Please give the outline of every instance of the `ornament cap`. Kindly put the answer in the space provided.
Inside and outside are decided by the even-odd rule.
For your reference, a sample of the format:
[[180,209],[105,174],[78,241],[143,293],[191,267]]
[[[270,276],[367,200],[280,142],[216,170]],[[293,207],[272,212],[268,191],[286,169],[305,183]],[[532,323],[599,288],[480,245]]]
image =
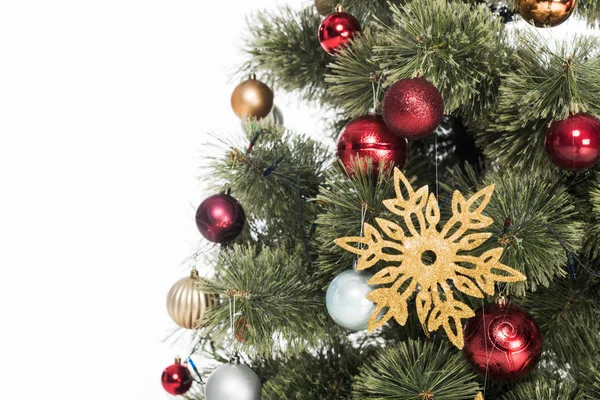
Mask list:
[[337,4],[335,8],[335,12],[340,13],[345,11],[344,6],[343,8],[342,4]]
[[498,296],[497,300],[496,298],[496,303],[500,308],[504,308],[505,307],[508,305],[508,301],[507,297],[503,296]]
[[248,79],[251,80],[256,80],[257,78],[255,73],[253,71],[251,74],[250,72]]
[[190,273],[190,277],[194,279],[198,279],[199,275],[197,270],[195,269],[196,268],[192,269]]
[[177,356],[174,361],[174,364],[181,364],[181,360],[180,356]]
[[377,115],[377,110],[374,108],[370,108],[368,111],[368,115],[373,116]]

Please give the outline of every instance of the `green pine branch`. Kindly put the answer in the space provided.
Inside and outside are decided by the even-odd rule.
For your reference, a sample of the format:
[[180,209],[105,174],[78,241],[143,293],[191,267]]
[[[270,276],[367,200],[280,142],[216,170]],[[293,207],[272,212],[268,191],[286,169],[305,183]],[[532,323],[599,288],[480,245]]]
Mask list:
[[540,290],[533,295],[529,295],[525,298],[518,300],[535,318],[543,333],[545,350],[551,354],[553,359],[561,365],[578,363],[588,359],[592,356],[596,358],[595,354],[590,352],[590,343],[600,343],[600,297],[599,293],[600,285],[598,280],[592,278],[578,267],[578,276],[575,280],[570,276],[559,279],[555,279],[549,287]]
[[[230,189],[232,195],[238,199],[244,208],[251,231],[260,243],[268,245],[282,245],[293,247],[298,243],[315,220],[318,210],[316,204],[307,202],[305,199],[315,197],[324,178],[324,171],[329,163],[331,156],[325,145],[305,136],[288,131],[279,126],[257,124],[255,130],[249,130],[244,138],[238,138],[235,143],[222,142],[227,151],[224,156],[211,158],[208,169],[209,179],[224,189]],[[256,131],[259,135],[251,151],[246,150]],[[265,176],[265,172],[276,165],[272,172]]]
[[[487,230],[495,234],[477,250],[485,251],[498,246],[504,246],[501,262],[524,273],[528,278],[527,282],[510,284],[507,288],[509,293],[524,295],[526,289],[534,291],[540,287],[548,287],[555,278],[567,276],[567,257],[558,239],[549,228],[554,230],[570,251],[576,252],[580,248],[584,232],[584,224],[576,219],[578,210],[574,205],[574,201],[558,178],[546,173],[525,172],[513,169],[506,169],[488,173],[479,184],[478,179],[472,169],[465,174],[453,173],[454,186],[447,189],[452,190],[459,189],[466,193],[476,191],[475,187],[480,189],[491,184],[495,185],[495,191],[484,213],[495,221]],[[504,229],[507,218],[510,218],[510,227]]]
[[565,119],[570,113],[586,112],[600,116],[600,57],[598,53],[600,39],[593,37],[574,36],[570,39],[562,41],[549,40],[532,31],[528,31],[518,35],[516,39],[517,45],[511,56],[512,68],[504,74],[498,97],[498,105],[494,112],[488,125],[480,127],[477,139],[487,156],[503,165],[530,168],[534,167],[547,169],[551,164],[547,160],[543,144],[545,131],[552,121]]
[[304,352],[292,357],[282,365],[277,374],[266,382],[263,389],[263,397],[267,400],[278,400],[282,399],[295,400],[304,400],[309,399],[330,400],[351,399],[353,377],[358,373],[358,369],[366,360],[369,354],[373,352],[374,348],[370,346],[365,346],[361,344],[354,346],[345,338],[334,336],[319,348],[310,352]]
[[506,51],[504,29],[499,19],[494,19],[487,6],[474,6],[458,2],[447,2],[443,0],[415,0],[403,6],[391,6],[391,12],[394,17],[394,23],[389,26],[382,25],[382,34],[386,39],[386,44],[376,47],[375,60],[385,72],[385,87],[400,79],[413,77],[418,74],[430,80],[441,91],[444,101],[446,114],[451,114],[460,108],[470,115],[479,115],[494,101],[496,93],[495,88],[500,72],[504,68]]
[[410,340],[380,350],[362,367],[353,385],[354,400],[417,399],[458,400],[473,400],[480,389],[474,374],[463,355],[453,349],[446,343],[440,345],[428,342]]
[[320,46],[317,35],[318,29],[321,22],[321,17],[312,6],[299,11],[286,6],[274,11],[258,11],[248,19],[249,34],[244,48],[245,52],[250,56],[250,60],[242,66],[242,70],[248,72],[254,71],[262,73],[268,77],[268,82],[276,89],[299,93],[306,100],[327,103],[328,99],[325,92],[327,86],[324,80],[327,64],[331,61],[331,57]]
[[[200,278],[199,289],[207,293],[217,293],[223,301],[210,308],[203,320],[202,334],[218,342],[228,342],[245,353],[262,356],[271,354],[276,350],[285,350],[293,353],[309,345],[316,346],[325,333],[325,327],[328,321],[325,314],[323,284],[312,276],[306,264],[298,254],[302,251],[282,248],[264,248],[260,250],[252,246],[248,247],[235,245],[220,252],[216,268],[217,274],[214,279]],[[233,338],[240,331],[244,341],[238,342]],[[230,328],[233,322],[234,333]]]
[[600,172],[595,172],[588,187],[589,187],[589,201],[592,207],[591,212],[591,219],[588,215],[589,228],[587,231],[586,240],[583,252],[588,260],[592,263],[593,267],[600,272]]
[[377,90],[377,85],[381,85],[382,71],[379,65],[373,58],[373,52],[374,48],[383,44],[385,40],[383,34],[376,34],[373,30],[368,29],[351,42],[351,45],[342,50],[329,65],[331,72],[326,75],[326,82],[331,83],[329,91],[336,105],[342,108],[348,117],[354,117],[366,114],[369,109],[378,108],[384,94],[384,90]]
[[549,380],[539,380],[537,381],[524,383],[519,385],[501,398],[501,400],[559,400],[584,400],[585,398],[583,392],[574,382]]

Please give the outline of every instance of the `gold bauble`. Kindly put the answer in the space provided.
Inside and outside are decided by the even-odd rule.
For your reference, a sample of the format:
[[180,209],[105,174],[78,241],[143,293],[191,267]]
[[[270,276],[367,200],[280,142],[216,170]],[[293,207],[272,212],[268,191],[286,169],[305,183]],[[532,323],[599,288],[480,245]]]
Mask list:
[[314,4],[317,10],[321,15],[325,16],[331,14],[333,11],[334,5],[334,1],[332,0],[314,0]]
[[520,15],[528,22],[532,23],[537,27],[553,27],[559,25],[568,19],[575,9],[577,0],[548,0],[544,1],[534,0],[519,0],[518,5]]
[[264,83],[256,79],[252,74],[249,79],[239,84],[234,90],[231,97],[231,102],[232,108],[236,115],[241,118],[261,119],[269,115],[273,107],[274,95],[272,90]]
[[190,277],[183,278],[176,282],[171,288],[167,296],[167,306],[168,312],[173,321],[180,326],[187,329],[197,328],[205,314],[206,310],[218,302],[218,296],[211,294],[203,294],[197,287],[197,282],[198,274],[196,270],[192,270]]

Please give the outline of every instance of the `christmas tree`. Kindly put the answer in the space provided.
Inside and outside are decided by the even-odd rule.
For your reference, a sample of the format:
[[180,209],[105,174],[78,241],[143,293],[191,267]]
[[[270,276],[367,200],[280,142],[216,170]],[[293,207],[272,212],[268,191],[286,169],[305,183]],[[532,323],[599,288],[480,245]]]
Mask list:
[[[233,139],[219,144],[227,150],[211,159],[202,180],[210,180],[215,192],[199,206],[195,219],[204,241],[217,243],[208,256],[194,259],[214,265],[214,274],[201,277],[195,270],[172,287],[168,301],[170,315],[182,328],[194,330],[191,356],[169,367],[163,375],[163,385],[168,392],[205,400],[298,399],[546,400],[600,399],[600,120],[600,40],[593,34],[551,35],[552,28],[570,18],[580,18],[592,28],[599,22],[600,5],[592,0],[527,1],[345,0],[342,7],[327,0],[317,0],[307,8],[259,11],[250,18],[245,48],[249,61],[240,67],[241,82],[232,95],[232,107],[243,122],[243,130]],[[285,128],[272,91],[291,92],[303,99],[336,112],[321,141]]]

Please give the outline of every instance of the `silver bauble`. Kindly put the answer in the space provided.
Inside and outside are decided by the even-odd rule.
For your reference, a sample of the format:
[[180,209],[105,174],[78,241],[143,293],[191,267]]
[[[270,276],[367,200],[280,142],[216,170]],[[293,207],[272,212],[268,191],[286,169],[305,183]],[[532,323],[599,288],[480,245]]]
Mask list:
[[375,308],[375,304],[365,297],[372,289],[368,283],[369,279],[374,275],[364,271],[357,271],[353,269],[342,272],[336,276],[329,286],[326,293],[326,305],[328,313],[337,324],[347,329],[354,331],[359,331],[367,329],[369,320]]
[[246,365],[240,364],[224,364],[212,372],[207,381],[205,387],[205,400],[261,400],[261,385],[260,380],[256,373]]

